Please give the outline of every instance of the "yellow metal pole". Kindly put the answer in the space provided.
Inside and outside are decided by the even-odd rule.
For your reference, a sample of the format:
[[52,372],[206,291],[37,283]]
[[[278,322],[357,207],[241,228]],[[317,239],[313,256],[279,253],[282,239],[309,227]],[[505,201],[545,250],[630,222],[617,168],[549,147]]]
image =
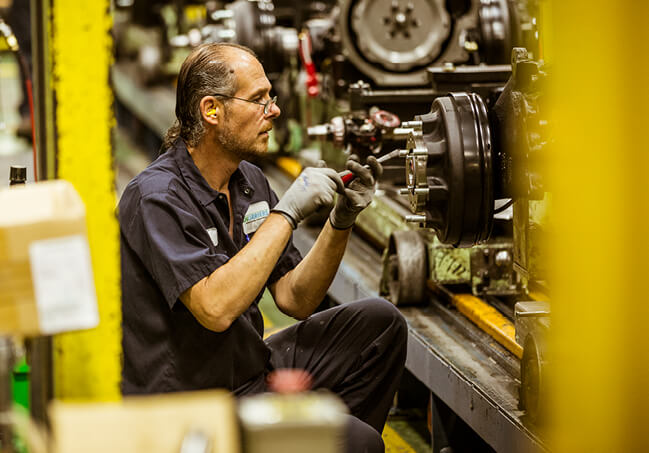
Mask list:
[[58,151],[58,177],[71,181],[86,203],[89,240],[100,315],[100,327],[89,331],[62,335],[55,338],[54,373],[54,393],[57,398],[69,400],[116,400],[120,398],[121,311],[120,304],[119,234],[115,213],[116,199],[111,151],[111,128],[114,122],[112,108],[113,95],[109,82],[109,69],[112,61],[110,29],[112,24],[109,14],[109,0],[52,0],[54,84],[57,97],[56,111]]
[[649,247],[649,78],[649,2],[624,0],[614,2],[599,0],[583,1],[565,0],[552,3],[553,61],[553,120],[557,139],[553,152],[550,171],[556,222],[556,232],[551,250],[552,292],[551,384],[553,407],[551,414],[553,452],[596,452],[649,451],[649,344],[646,331],[649,308],[647,288]]

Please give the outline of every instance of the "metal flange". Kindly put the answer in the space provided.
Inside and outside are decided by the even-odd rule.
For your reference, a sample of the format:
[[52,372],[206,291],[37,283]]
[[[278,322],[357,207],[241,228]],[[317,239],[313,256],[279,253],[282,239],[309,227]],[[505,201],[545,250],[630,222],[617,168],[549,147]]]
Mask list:
[[410,0],[406,1],[390,0],[359,0],[351,9],[351,26],[358,38],[357,44],[361,53],[367,60],[380,65],[391,71],[402,72],[409,71],[414,67],[429,64],[438,56],[450,32],[451,21],[443,2],[436,0]]
[[[435,61],[441,53],[450,33],[451,21],[442,0],[417,0],[403,1],[383,0],[376,1],[358,0],[338,0],[338,27],[340,34],[343,55],[362,73],[368,77],[378,86],[396,86],[401,87],[426,85],[428,81],[425,67]],[[392,4],[396,4],[398,12],[394,13]],[[389,36],[393,30],[395,34],[395,40]]]
[[488,238],[491,231],[493,214],[493,168],[491,150],[491,137],[486,109],[481,98],[474,93],[453,93],[448,96],[438,98],[433,102],[430,113],[415,118],[421,123],[410,132],[407,142],[406,165],[406,175],[407,189],[400,192],[408,197],[412,213],[426,217],[425,226],[436,230],[439,240],[443,243],[459,246],[472,246]]

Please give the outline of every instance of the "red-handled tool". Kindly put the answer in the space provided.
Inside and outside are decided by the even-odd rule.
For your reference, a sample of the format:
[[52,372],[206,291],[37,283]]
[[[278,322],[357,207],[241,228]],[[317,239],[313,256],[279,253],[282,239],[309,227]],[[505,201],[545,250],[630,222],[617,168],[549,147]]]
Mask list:
[[303,31],[298,35],[299,43],[299,55],[306,72],[306,86],[308,97],[317,97],[319,94],[319,88],[316,68],[311,56],[312,47],[311,46],[311,40],[308,32]]
[[[357,177],[350,170],[346,170],[339,173],[344,185],[346,186]],[[376,162],[381,163],[399,155],[401,149],[396,149],[378,158]],[[365,169],[370,167],[368,165],[364,165]]]

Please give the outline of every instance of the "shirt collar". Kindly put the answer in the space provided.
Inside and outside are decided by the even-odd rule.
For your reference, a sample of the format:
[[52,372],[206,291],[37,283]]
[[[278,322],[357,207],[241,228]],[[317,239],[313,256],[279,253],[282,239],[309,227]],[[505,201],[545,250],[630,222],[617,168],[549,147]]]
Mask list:
[[[217,198],[220,192],[212,188],[207,182],[195,164],[183,140],[179,137],[173,145],[173,153],[184,179],[203,206],[210,204]],[[231,186],[233,182],[238,184],[240,191],[247,197],[251,197],[254,193],[254,188],[245,174],[241,169],[242,166],[240,162],[239,166],[232,175],[230,181]]]

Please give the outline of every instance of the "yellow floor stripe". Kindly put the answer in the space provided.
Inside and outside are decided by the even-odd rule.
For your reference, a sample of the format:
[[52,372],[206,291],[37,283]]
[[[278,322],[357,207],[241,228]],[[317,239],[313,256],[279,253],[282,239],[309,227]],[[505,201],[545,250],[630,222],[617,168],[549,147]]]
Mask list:
[[276,160],[276,165],[283,171],[294,179],[298,177],[302,170],[302,165],[296,160],[292,158],[288,157],[278,157]]
[[417,453],[411,447],[396,431],[386,424],[383,431],[382,436],[385,446],[385,453]]
[[513,323],[506,318],[494,308],[480,299],[470,294],[458,294],[453,296],[453,303],[459,311],[492,337],[499,343],[519,358],[522,358],[523,349],[515,340],[515,328]]
[[528,291],[528,295],[532,300],[539,301],[548,301],[549,299],[550,298],[546,295],[540,292],[536,291],[530,291],[529,293]]

